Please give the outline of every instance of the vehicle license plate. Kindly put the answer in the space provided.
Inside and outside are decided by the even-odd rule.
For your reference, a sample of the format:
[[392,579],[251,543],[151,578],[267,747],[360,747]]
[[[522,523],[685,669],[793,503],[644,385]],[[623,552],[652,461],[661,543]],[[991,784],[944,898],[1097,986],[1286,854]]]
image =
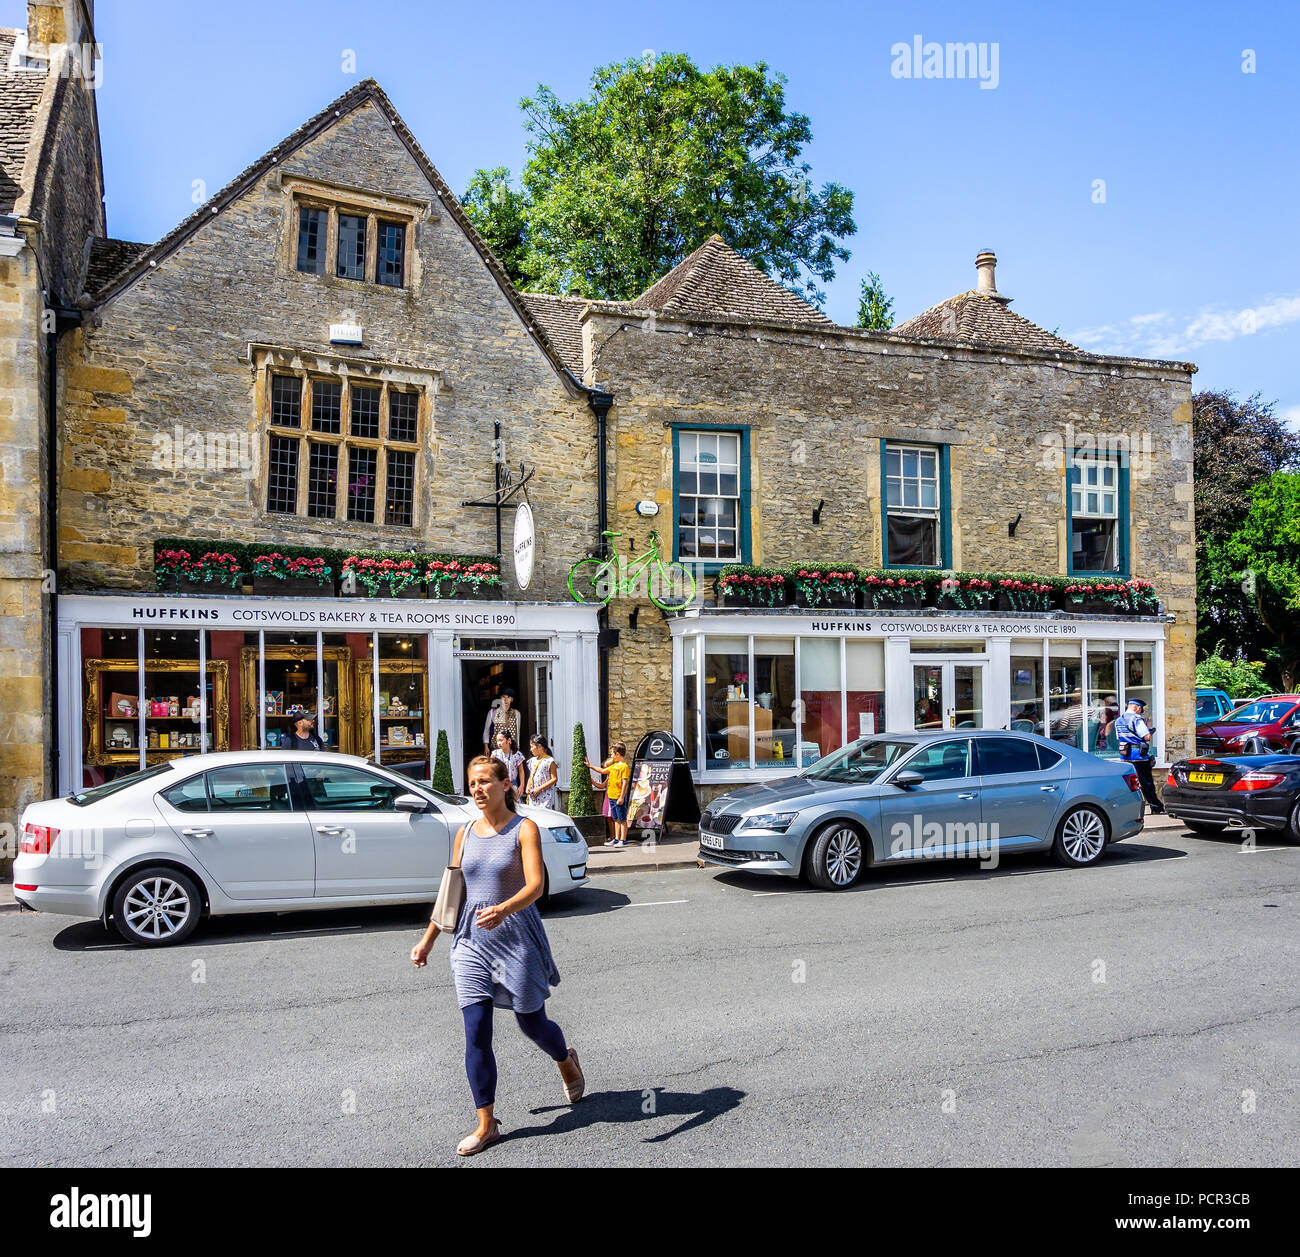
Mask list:
[[1219,785],[1223,783],[1224,777],[1222,773],[1201,772],[1191,771],[1188,776],[1189,782],[1194,784]]
[[715,849],[722,849],[724,845],[723,840],[720,836],[713,835],[701,830],[700,835],[700,842],[701,846]]

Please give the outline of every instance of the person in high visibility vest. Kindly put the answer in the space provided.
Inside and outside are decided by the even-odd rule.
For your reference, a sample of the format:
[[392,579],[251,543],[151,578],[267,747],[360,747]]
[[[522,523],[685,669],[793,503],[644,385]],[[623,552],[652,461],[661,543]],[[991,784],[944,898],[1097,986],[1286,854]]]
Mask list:
[[1115,731],[1122,759],[1132,764],[1137,774],[1143,796],[1152,814],[1163,814],[1165,810],[1156,792],[1153,779],[1153,766],[1150,751],[1153,732],[1144,718],[1145,702],[1134,697],[1128,701],[1126,711],[1115,721]]

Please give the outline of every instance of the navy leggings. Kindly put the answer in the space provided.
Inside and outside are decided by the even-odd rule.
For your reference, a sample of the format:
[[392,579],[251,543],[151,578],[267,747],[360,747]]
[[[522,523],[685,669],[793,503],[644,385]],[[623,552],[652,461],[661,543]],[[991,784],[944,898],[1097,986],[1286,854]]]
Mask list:
[[[476,1109],[494,1105],[497,1079],[497,1068],[492,1046],[493,1024],[493,1003],[488,999],[462,1007],[466,1038],[465,1065]],[[515,1014],[518,1025],[524,1034],[557,1062],[564,1061],[568,1051],[563,1034],[558,1025],[547,1017],[544,1006],[528,1014]]]

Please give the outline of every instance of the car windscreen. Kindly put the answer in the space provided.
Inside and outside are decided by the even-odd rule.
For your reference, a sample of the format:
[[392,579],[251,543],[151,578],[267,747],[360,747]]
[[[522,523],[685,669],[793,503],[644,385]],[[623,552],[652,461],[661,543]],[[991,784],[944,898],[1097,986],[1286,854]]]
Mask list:
[[810,779],[832,782],[859,784],[873,782],[887,769],[915,748],[916,743],[881,739],[869,739],[856,742],[827,756],[801,774]]
[[67,801],[79,806],[88,806],[138,783],[172,771],[172,765],[169,761],[116,778],[110,781],[67,796]]
[[1228,714],[1220,723],[1231,724],[1272,724],[1284,719],[1297,704],[1289,701],[1264,701],[1251,703]]

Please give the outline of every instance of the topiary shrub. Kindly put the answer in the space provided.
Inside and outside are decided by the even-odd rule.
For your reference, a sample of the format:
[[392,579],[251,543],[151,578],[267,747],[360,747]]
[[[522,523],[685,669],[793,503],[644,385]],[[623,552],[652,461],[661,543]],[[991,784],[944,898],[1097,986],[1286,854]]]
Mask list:
[[445,794],[456,794],[452,774],[448,738],[446,730],[438,730],[432,785],[433,789]]
[[596,815],[596,809],[590,773],[586,766],[589,757],[585,739],[584,726],[580,722],[574,728],[571,782],[567,810],[572,817]]

